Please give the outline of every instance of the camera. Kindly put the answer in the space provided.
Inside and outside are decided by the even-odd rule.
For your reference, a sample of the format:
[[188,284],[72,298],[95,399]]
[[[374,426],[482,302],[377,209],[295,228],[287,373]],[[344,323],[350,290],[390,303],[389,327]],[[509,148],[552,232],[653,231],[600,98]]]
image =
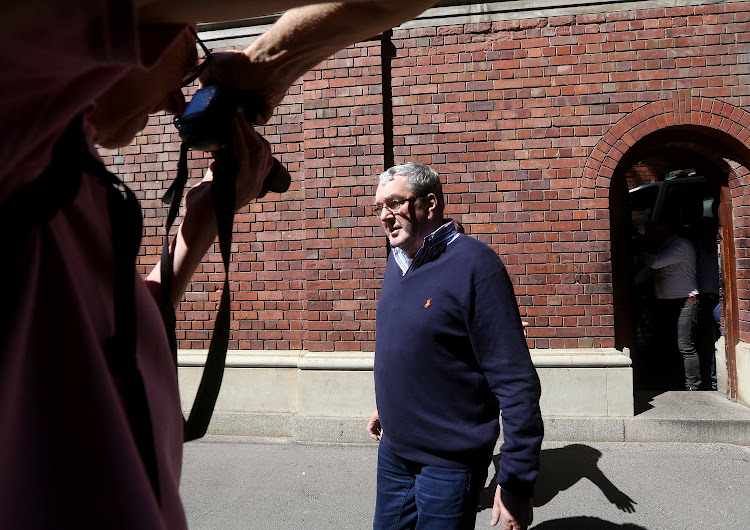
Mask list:
[[[210,85],[197,90],[182,115],[174,117],[174,121],[182,141],[191,149],[215,153],[230,145],[232,141],[232,119],[237,112],[242,112],[251,125],[263,103],[261,99],[252,91],[240,91],[226,85]],[[281,193],[287,191],[291,181],[291,177],[284,167],[274,158],[273,167],[265,179],[260,198],[270,191]]]

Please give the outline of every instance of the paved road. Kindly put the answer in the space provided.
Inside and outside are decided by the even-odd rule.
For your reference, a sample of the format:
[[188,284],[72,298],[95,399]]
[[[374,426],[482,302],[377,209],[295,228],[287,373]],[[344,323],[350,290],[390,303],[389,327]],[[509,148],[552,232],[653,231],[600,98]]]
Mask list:
[[[540,530],[737,530],[750,529],[750,447],[716,444],[636,443],[600,443],[582,444],[544,443],[542,455],[542,469],[536,490],[534,528]],[[260,529],[353,530],[370,528],[375,488],[376,446],[304,444],[248,438],[214,436],[186,445],[181,489],[191,530]],[[490,510],[482,505],[478,517],[477,529],[489,528]],[[485,502],[491,502],[492,486],[486,489]]]

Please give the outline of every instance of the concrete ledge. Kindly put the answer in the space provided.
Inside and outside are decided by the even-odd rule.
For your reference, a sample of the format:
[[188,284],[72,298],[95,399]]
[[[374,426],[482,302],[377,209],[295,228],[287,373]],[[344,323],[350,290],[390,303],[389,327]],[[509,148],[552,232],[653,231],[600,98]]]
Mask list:
[[[272,351],[258,350],[228,350],[225,366],[229,368],[297,368],[301,358],[306,352],[302,350],[276,350]],[[178,366],[204,367],[207,358],[208,350],[178,350]]]
[[369,417],[375,405],[375,399],[373,375],[371,371],[357,370],[298,370],[297,375],[298,406],[297,411],[300,416],[323,417],[337,418],[342,417]]
[[[571,15],[617,12],[670,7],[702,5],[713,2],[705,0],[532,0],[506,0],[491,2],[476,2],[468,1],[454,5],[432,7],[412,20],[400,24],[396,29],[406,29],[466,24],[477,24],[503,21],[553,17]],[[201,23],[198,27],[200,37],[210,48],[227,47],[246,47],[271,27],[281,15],[270,15],[249,19],[243,19],[232,22],[208,23]],[[722,0],[726,3],[739,2],[745,0]]]
[[[398,29],[404,29],[461,24],[474,24],[508,20],[514,20],[572,15],[629,11],[644,9],[699,5],[710,3],[706,0],[638,0],[634,1],[612,0],[506,0],[493,2],[467,2],[444,7],[436,7],[429,9],[414,19],[400,25]],[[724,0],[729,3],[743,0]]]
[[542,386],[542,394],[541,403],[543,414],[552,417],[633,417],[634,410],[632,389],[633,385],[630,355],[612,348],[607,349],[581,348],[578,349],[544,350],[531,350],[532,360],[538,372]]
[[737,396],[740,401],[745,404],[750,404],[750,344],[743,342],[739,342],[735,349],[736,357],[737,379]]
[[633,418],[624,420],[625,434],[624,441],[633,442],[663,442],[716,443],[726,443],[746,446],[750,444],[750,421],[714,420],[685,419],[681,420],[659,419],[637,420]]
[[[305,350],[228,350],[225,366],[241,368],[266,367],[274,367],[285,368],[294,367],[304,370],[372,370],[374,365],[374,352],[349,351],[345,352],[309,352]],[[530,349],[533,364],[538,368],[575,367],[579,368],[594,367],[630,367],[631,360],[628,354],[612,348],[580,348],[576,349]],[[178,350],[178,366],[204,366],[207,356],[207,350]]]
[[366,443],[373,442],[366,430],[368,418],[338,418],[316,417],[297,417],[294,426],[293,441],[310,442],[341,443]]
[[[272,351],[230,350],[227,355],[222,387],[217,400],[216,409],[226,414],[217,421],[215,428],[222,433],[239,433],[261,436],[293,436],[295,427],[304,439],[315,440],[329,435],[315,432],[316,427],[309,427],[301,418],[367,418],[375,405],[373,370],[374,352],[312,352],[301,350]],[[614,349],[581,349],[533,350],[531,355],[542,383],[542,412],[549,417],[625,417],[633,415],[632,374],[629,355]],[[186,350],[178,352],[178,371],[183,409],[190,409],[199,384],[207,354],[206,350]],[[279,417],[299,418],[292,423]],[[264,415],[272,415],[266,420],[258,420]]]
[[[750,447],[750,419],[715,420],[691,418],[676,419],[643,417],[623,418],[584,418],[544,417],[545,441],[572,442],[671,442],[694,443],[724,443]],[[339,418],[276,414],[236,413],[216,411],[212,419],[208,434],[215,435],[250,436],[277,438],[289,438],[297,442],[338,443],[374,443],[366,431],[367,417],[343,417]]]
[[549,441],[577,441],[600,442],[620,442],[625,440],[624,418],[608,418],[604,417],[582,418],[544,417],[545,433],[544,440]]
[[295,416],[291,414],[276,414],[246,413],[215,411],[212,417],[208,430],[208,434],[239,436],[252,436],[276,438],[293,438],[294,430]]
[[351,370],[356,371],[367,370],[372,371],[374,367],[374,353],[370,352],[311,352],[305,354],[299,359],[298,368],[301,370]]
[[[716,392],[668,392],[660,395],[637,395],[641,407],[651,407],[634,417],[569,417],[544,415],[545,440],[565,442],[662,442],[725,443],[750,446],[750,408],[728,400]],[[340,443],[372,443],[365,429],[370,412],[347,416],[336,417],[320,415],[288,413],[236,412],[215,411],[208,434],[286,438],[301,442]]]
[[570,367],[581,368],[599,368],[630,367],[632,363],[629,355],[613,348],[607,349],[585,348],[577,349],[549,350],[531,349],[531,355],[534,366],[538,368],[566,368]]

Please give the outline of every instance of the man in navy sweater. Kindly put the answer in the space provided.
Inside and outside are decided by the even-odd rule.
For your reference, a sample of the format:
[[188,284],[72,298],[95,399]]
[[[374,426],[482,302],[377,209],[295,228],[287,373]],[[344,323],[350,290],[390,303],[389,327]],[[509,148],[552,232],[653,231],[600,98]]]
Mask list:
[[532,491],[538,471],[543,428],[539,406],[540,386],[526,343],[512,285],[500,258],[485,244],[457,232],[452,221],[443,218],[444,201],[439,176],[428,166],[413,162],[391,168],[381,175],[374,206],[393,250],[389,258],[377,309],[375,384],[377,406],[368,423],[369,435],[380,442],[374,529],[432,528],[441,530],[474,528],[479,494],[484,487],[499,428],[498,417],[502,409],[503,441],[491,525],[502,519],[502,530],[524,530],[532,521]]

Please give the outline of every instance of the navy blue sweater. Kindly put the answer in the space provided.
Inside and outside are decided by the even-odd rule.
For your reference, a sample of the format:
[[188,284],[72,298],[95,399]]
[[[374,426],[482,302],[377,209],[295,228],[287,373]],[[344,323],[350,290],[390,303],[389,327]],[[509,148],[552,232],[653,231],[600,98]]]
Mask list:
[[383,432],[382,440],[394,454],[425,464],[447,467],[466,467],[476,464],[488,464],[499,434],[498,416],[501,408],[504,440],[498,482],[505,490],[518,495],[531,496],[538,469],[543,427],[539,406],[540,386],[523,333],[513,288],[502,261],[488,246],[468,236],[461,235],[438,257],[403,276],[393,257],[389,258],[377,308],[375,371],[376,400]]

